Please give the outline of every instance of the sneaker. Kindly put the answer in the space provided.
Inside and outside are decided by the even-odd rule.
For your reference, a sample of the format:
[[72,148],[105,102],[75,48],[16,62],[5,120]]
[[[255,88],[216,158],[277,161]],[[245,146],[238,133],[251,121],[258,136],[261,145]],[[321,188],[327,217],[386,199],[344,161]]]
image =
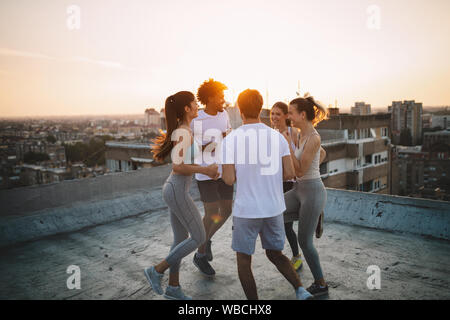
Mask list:
[[212,261],[213,259],[212,250],[211,252],[211,247],[212,241],[210,240],[208,240],[206,244],[206,256],[208,261]]
[[308,289],[307,287],[307,291],[313,295],[314,297],[323,295],[328,294],[328,288],[327,284],[325,287],[319,285],[315,283],[313,283]]
[[164,295],[165,298],[172,300],[192,300],[192,297],[188,296],[186,296],[183,292],[181,288],[181,286],[176,287],[168,286]]
[[207,259],[206,255],[200,258],[195,253],[193,260],[194,265],[197,267],[202,274],[208,277],[212,277],[215,275],[215,271],[212,267],[207,260]]
[[303,265],[301,257],[301,255],[296,256],[292,257],[291,262],[295,270],[298,271],[302,269]]
[[158,273],[153,266],[148,268],[144,269],[144,273],[153,290],[158,294],[161,295],[163,294],[163,290],[161,286],[161,282],[163,275],[163,274]]
[[297,300],[309,300],[313,298],[314,296],[302,287],[298,287],[296,290],[296,296]]

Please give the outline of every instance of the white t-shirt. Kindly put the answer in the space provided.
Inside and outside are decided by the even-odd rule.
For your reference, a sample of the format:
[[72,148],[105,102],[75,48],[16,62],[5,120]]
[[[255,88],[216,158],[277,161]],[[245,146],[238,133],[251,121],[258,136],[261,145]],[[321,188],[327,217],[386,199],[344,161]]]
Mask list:
[[277,216],[286,210],[283,191],[283,172],[282,157],[290,155],[290,151],[289,146],[285,138],[278,132],[262,123],[256,123],[243,125],[230,133],[224,140],[221,147],[223,164],[234,164],[236,172],[236,194],[232,212],[234,216],[244,218],[265,218]]
[[[220,139],[219,143],[221,143],[223,137],[221,134],[227,132],[231,127],[231,126],[228,114],[226,110],[222,112],[218,112],[215,116],[207,114],[204,110],[200,110],[197,117],[191,121],[191,129],[197,142],[201,147],[208,144],[212,141],[217,141],[214,136],[214,128],[219,134],[218,139]],[[210,177],[202,174],[196,173],[195,176],[196,179],[201,181],[206,180],[212,180]],[[217,161],[209,161],[209,163],[206,163],[206,153],[204,153],[202,162],[197,164],[202,166],[206,166],[213,163],[217,163]],[[211,153],[211,157],[215,157],[215,152]],[[219,171],[221,175],[221,166],[219,166]]]

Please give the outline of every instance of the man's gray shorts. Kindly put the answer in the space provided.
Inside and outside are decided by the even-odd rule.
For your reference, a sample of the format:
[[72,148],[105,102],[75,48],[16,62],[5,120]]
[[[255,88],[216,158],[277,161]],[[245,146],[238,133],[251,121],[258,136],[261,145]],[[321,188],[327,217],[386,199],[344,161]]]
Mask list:
[[237,217],[233,216],[232,247],[234,251],[250,255],[254,255],[256,240],[259,233],[261,240],[263,249],[268,250],[282,251],[284,247],[285,237],[284,219],[283,214],[281,214],[274,217],[266,218],[258,218],[254,219]]

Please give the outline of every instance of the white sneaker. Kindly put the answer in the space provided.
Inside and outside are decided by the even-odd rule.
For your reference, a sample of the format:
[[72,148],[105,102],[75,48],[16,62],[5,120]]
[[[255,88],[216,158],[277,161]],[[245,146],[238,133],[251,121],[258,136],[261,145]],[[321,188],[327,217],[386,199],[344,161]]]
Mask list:
[[163,290],[161,286],[161,281],[163,277],[163,274],[158,273],[153,266],[148,268],[144,269],[144,273],[153,290],[158,294],[161,295],[163,294]]
[[297,300],[308,300],[313,298],[313,295],[307,291],[304,287],[300,287],[296,289],[296,296]]
[[181,289],[181,286],[176,287],[168,286],[164,295],[165,298],[173,300],[192,300],[192,297],[188,296],[185,295]]

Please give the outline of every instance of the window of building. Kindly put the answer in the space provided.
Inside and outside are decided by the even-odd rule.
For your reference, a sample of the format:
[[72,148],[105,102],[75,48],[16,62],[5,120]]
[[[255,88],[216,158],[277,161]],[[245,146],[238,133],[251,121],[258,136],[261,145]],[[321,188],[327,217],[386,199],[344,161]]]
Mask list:
[[355,139],[355,137],[354,130],[348,130],[348,138],[351,139]]
[[372,155],[366,155],[365,158],[365,163],[367,164],[371,164],[372,162]]
[[381,163],[381,155],[377,155],[373,158],[375,158],[375,164],[377,164]]
[[365,182],[362,186],[363,192],[371,192],[373,189],[373,180],[369,180],[371,181]]

